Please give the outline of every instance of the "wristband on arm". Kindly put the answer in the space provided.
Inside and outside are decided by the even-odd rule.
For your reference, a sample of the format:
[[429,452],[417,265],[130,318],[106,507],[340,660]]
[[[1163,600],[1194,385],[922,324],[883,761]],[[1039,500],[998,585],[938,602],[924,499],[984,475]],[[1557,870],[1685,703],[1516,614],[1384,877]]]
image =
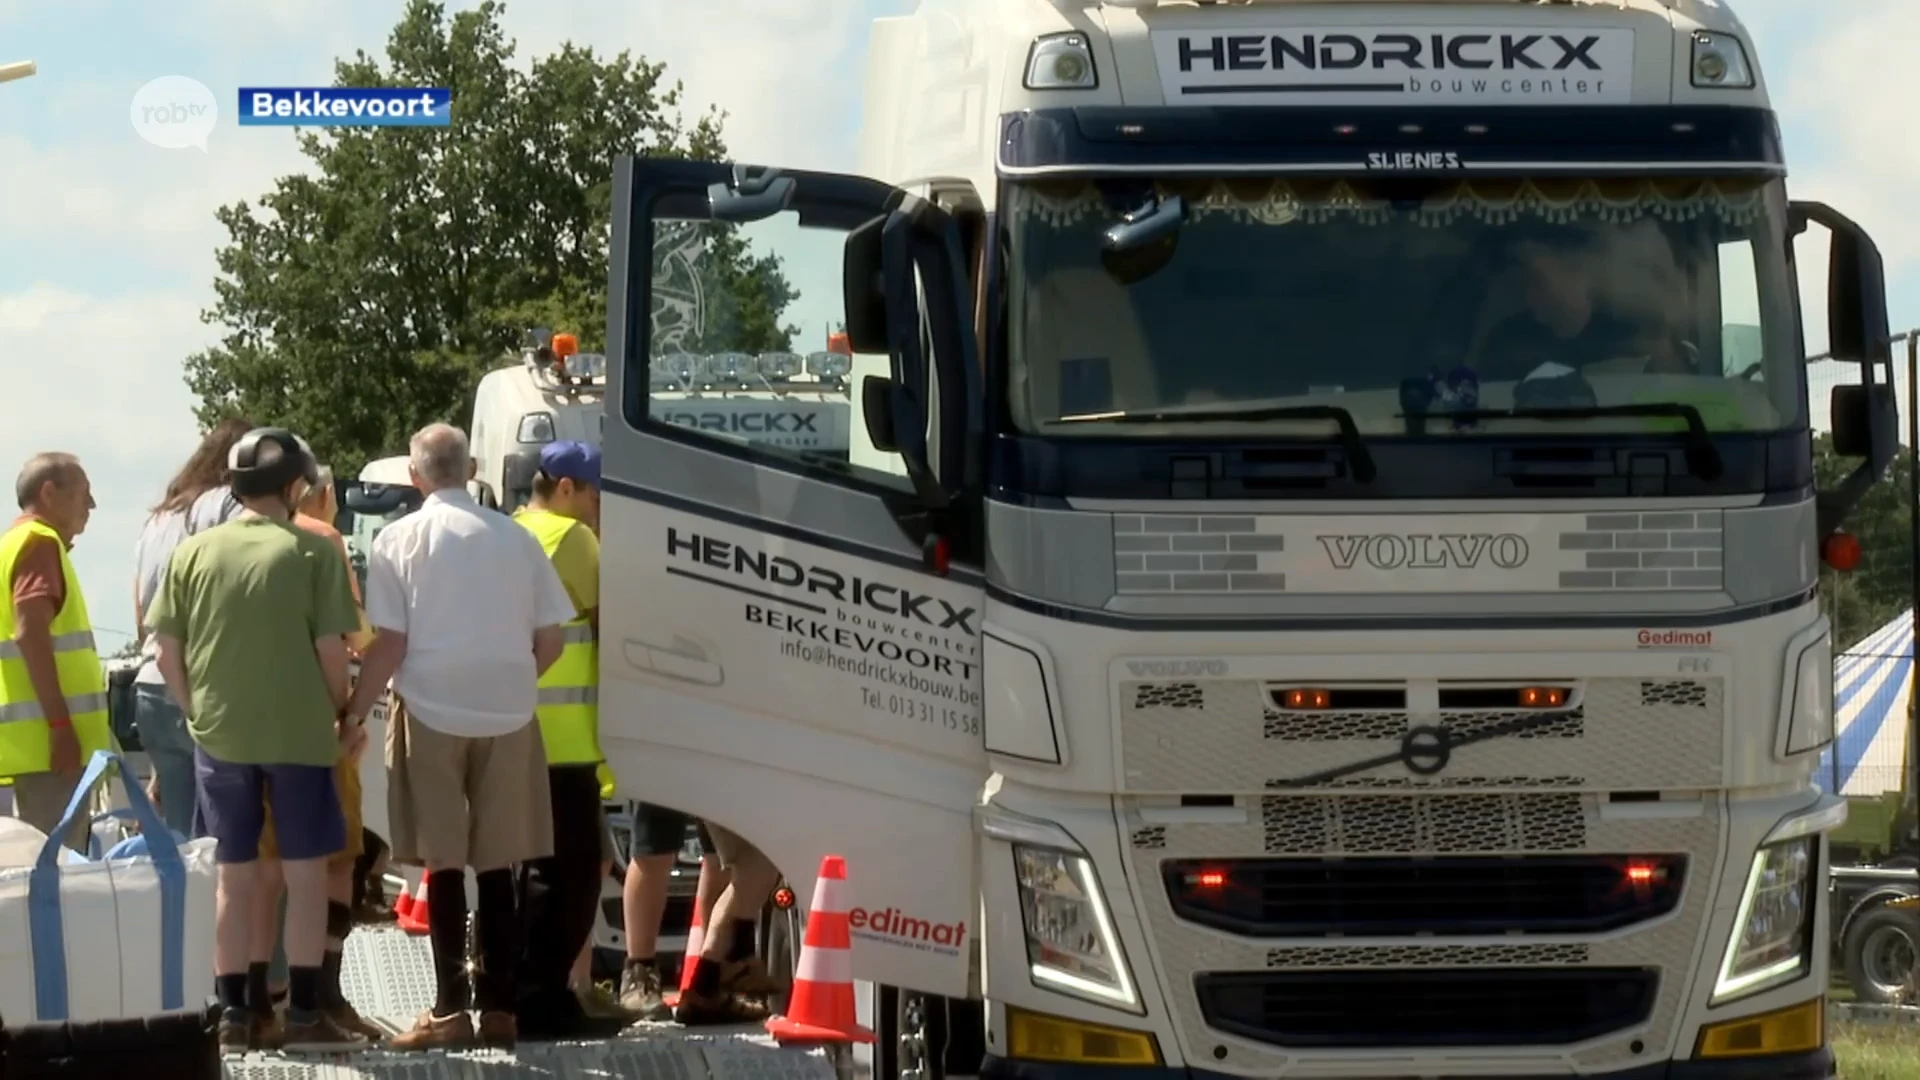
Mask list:
[[51,730],[61,730],[70,729],[72,726],[71,718],[50,719],[48,723]]

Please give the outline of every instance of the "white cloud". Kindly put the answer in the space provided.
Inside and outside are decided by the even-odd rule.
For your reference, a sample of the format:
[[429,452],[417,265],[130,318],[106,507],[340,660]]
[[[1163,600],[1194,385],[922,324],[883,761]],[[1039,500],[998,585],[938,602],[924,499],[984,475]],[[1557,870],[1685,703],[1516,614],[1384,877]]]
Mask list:
[[[219,129],[206,152],[155,148],[136,138],[126,111],[132,89],[120,96],[94,86],[62,94],[58,108],[82,116],[94,105],[112,109],[115,125],[86,124],[90,138],[52,146],[0,135],[0,239],[10,250],[35,252],[34,259],[8,267],[8,276],[42,282],[0,296],[0,379],[26,392],[9,393],[0,409],[0,474],[9,475],[29,454],[53,448],[77,453],[89,470],[99,507],[73,558],[102,627],[132,629],[123,600],[133,544],[145,511],[194,444],[193,398],[183,382],[182,360],[218,338],[198,315],[213,300],[214,250],[226,237],[212,214],[218,205],[262,195],[276,178],[302,165],[290,132]],[[43,283],[48,279],[85,284],[86,291]],[[129,281],[152,284],[127,291],[118,286]]]
[[73,555],[98,624],[131,630],[124,596],[131,571],[130,553],[147,505],[155,501],[167,478],[191,450],[195,439],[191,396],[180,379],[179,359],[198,347],[209,333],[196,319],[201,297],[186,293],[148,292],[101,298],[38,285],[22,293],[0,297],[0,339],[10,346],[0,357],[0,384],[15,388],[0,406],[0,470],[7,476],[32,453],[60,449],[78,454],[92,477],[98,510]]
[[304,162],[287,131],[216,131],[205,154],[196,149],[164,150],[139,141],[128,122],[108,138],[48,146],[15,136],[0,136],[0,188],[9,194],[0,204],[0,233],[16,246],[29,245],[48,259],[82,259],[113,269],[130,258],[161,272],[209,281],[213,272],[212,252],[227,237],[212,215],[217,206],[241,199],[254,200],[270,189],[274,178],[300,169]]
[[844,172],[855,167],[853,134],[858,131],[860,95],[865,74],[865,28],[876,12],[908,8],[907,0],[702,0],[698,6],[655,2],[613,6],[600,0],[530,0],[508,6],[505,22],[508,32],[519,40],[521,58],[553,51],[563,40],[592,46],[605,56],[627,48],[653,62],[666,62],[668,78],[685,82],[688,117],[698,116],[710,102],[729,113],[725,128],[731,154],[742,161]]
[[[1908,0],[1855,0],[1815,5],[1802,0],[1751,0],[1740,5],[1773,67],[1768,71],[1770,88],[1782,120],[1791,171],[1789,186],[1795,197],[1825,201],[1863,226],[1880,245],[1890,276],[1920,277],[1920,215],[1913,214],[1913,177],[1920,174],[1920,141],[1910,136],[1916,130],[1911,79],[1901,64],[1884,62],[1884,58],[1909,56],[1920,50],[1920,5]],[[1890,299],[1897,320],[1920,321],[1920,297],[1897,295]]]

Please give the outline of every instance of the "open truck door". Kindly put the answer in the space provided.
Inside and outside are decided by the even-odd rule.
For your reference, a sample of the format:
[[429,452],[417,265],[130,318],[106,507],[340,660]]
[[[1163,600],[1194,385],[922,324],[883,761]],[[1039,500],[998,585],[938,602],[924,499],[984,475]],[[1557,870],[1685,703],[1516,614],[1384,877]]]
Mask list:
[[[989,773],[982,741],[980,621],[984,598],[975,520],[963,510],[968,384],[977,378],[957,230],[934,206],[871,179],[705,163],[622,159],[616,170],[609,303],[609,406],[604,430],[600,736],[625,796],[679,809],[734,830],[769,854],[806,902],[822,854],[846,856],[851,886],[854,972],[860,979],[959,998],[973,991],[972,954],[977,951],[976,846],[970,815]],[[870,436],[851,452],[800,410],[711,410],[723,421],[689,424],[687,402],[786,389],[797,399],[843,392]],[[845,318],[853,354],[811,351],[825,325]]]

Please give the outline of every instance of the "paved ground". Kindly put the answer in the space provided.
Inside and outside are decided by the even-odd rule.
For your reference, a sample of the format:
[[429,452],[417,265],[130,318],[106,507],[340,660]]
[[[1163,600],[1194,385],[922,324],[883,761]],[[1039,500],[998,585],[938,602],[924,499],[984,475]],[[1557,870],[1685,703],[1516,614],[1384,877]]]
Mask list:
[[[227,1060],[226,1076],[234,1080],[528,1080],[595,1080],[630,1077],[651,1080],[833,1080],[833,1069],[820,1054],[777,1048],[760,1028],[718,1029],[691,1036],[674,1024],[640,1024],[619,1039],[593,1044],[531,1044],[512,1054],[490,1051],[455,1054],[396,1054],[376,1050],[329,1059],[292,1058],[277,1054],[252,1054]],[[427,940],[393,929],[362,927],[349,938],[342,984],[348,997],[365,1017],[397,1033],[431,1004],[434,994],[431,955]]]

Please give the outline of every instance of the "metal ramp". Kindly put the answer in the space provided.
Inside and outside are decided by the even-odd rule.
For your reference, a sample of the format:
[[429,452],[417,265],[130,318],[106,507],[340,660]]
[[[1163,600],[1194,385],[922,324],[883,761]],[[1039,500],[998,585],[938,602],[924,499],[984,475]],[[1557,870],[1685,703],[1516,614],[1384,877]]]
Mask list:
[[[226,1058],[224,1074],[230,1080],[554,1080],[599,1080],[630,1077],[648,1080],[834,1080],[835,1070],[823,1053],[778,1048],[759,1027],[704,1029],[696,1034],[672,1024],[636,1024],[619,1038],[590,1043],[525,1043],[514,1052],[398,1053],[376,1049],[328,1058],[258,1053]],[[393,1032],[404,1030],[432,1003],[435,991],[430,947],[425,937],[414,937],[396,929],[361,927],[348,938],[341,983],[347,997],[367,1019]]]

